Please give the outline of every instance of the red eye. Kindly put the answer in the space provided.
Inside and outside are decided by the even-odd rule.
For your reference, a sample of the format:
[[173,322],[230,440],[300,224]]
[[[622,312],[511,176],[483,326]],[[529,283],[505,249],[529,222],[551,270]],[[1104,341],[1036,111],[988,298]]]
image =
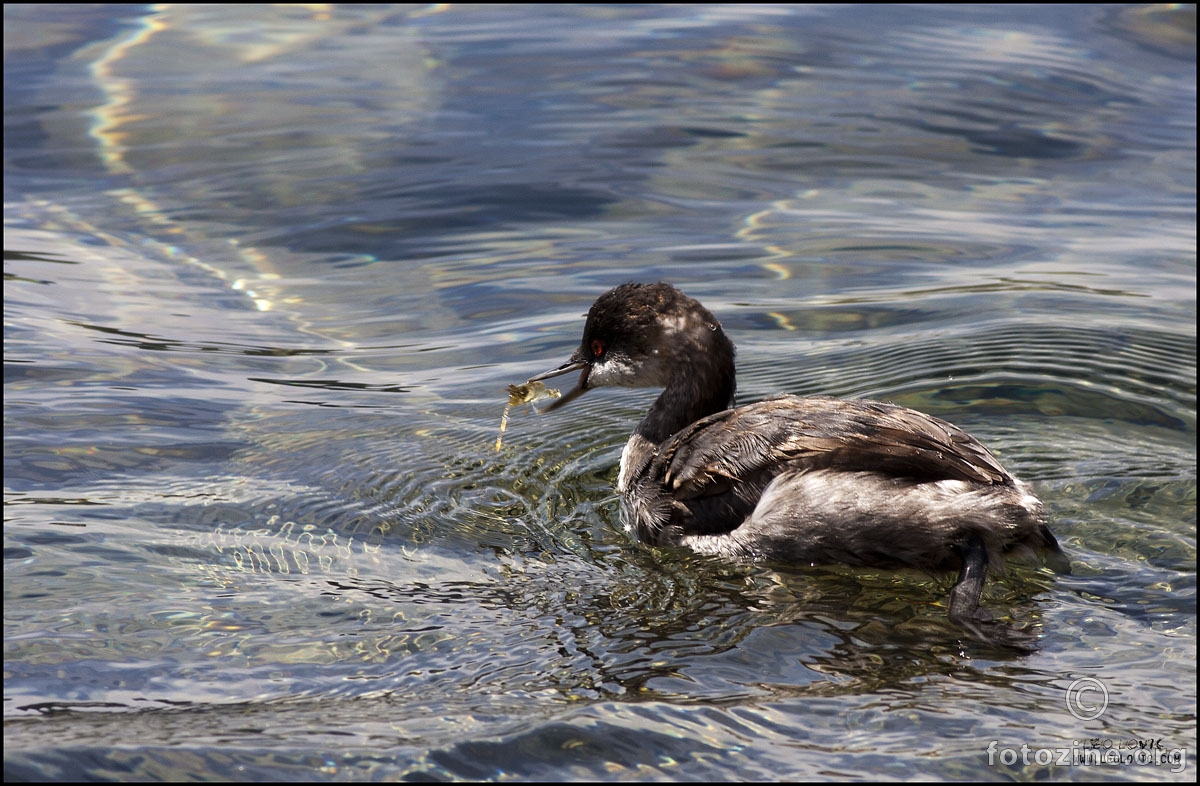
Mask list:
[[605,343],[601,340],[595,339],[590,342],[590,349],[594,357],[602,357],[605,351]]

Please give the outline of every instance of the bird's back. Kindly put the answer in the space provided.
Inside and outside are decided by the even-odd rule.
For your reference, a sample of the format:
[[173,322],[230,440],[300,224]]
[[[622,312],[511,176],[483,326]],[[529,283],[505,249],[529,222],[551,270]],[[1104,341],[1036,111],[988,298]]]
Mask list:
[[634,435],[622,459],[621,488],[627,524],[647,543],[687,545],[703,553],[808,563],[839,563],[881,566],[907,565],[929,569],[956,567],[955,547],[973,533],[981,537],[994,561],[1007,552],[1027,549],[1062,556],[1044,521],[1042,505],[1025,485],[1008,473],[984,446],[959,427],[917,411],[879,402],[813,397],[781,396],[703,417],[654,447]]

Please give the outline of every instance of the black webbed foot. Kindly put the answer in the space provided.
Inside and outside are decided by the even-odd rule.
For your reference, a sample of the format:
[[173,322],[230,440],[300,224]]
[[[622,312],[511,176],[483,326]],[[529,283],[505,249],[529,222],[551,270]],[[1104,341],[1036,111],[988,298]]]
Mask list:
[[988,556],[986,546],[978,534],[972,532],[957,549],[962,565],[958,579],[951,591],[949,609],[949,615],[953,622],[960,624],[974,620],[979,609],[979,602],[986,579]]
[[960,574],[950,594],[949,615],[951,621],[980,641],[998,647],[1015,650],[1027,654],[1036,651],[1036,637],[993,620],[991,613],[978,605],[987,576],[988,554],[986,546],[978,534],[973,533],[957,548],[962,564]]

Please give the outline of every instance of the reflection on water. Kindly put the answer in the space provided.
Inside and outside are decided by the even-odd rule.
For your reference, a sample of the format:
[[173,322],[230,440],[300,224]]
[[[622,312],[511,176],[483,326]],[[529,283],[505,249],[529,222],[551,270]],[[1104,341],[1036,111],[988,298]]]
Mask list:
[[[989,765],[985,747],[1157,740],[1195,756],[1195,16],[1193,7],[886,8],[604,7],[5,7],[5,773],[9,778],[367,778],[718,779],[1043,777],[1040,766]],[[739,402],[779,392],[882,398],[948,418],[977,435],[1045,498],[1074,575],[1019,568],[988,587],[984,604],[1039,643],[1028,657],[960,639],[942,607],[953,577],[821,567],[736,565],[632,544],[619,523],[612,484],[623,441],[653,394],[603,390],[561,414],[514,413],[496,451],[507,387],[560,361],[577,342],[581,315],[600,291],[628,279],[671,281],[715,311],[739,348]],[[1065,690],[1077,677],[1099,677],[1110,692],[1109,714],[1084,722],[1067,712]],[[1055,769],[1057,777],[1172,778],[1170,767]]]

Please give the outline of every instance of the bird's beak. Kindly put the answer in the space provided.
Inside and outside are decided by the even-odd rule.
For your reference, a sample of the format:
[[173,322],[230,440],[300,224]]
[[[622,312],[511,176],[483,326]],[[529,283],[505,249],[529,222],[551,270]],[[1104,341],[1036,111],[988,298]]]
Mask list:
[[586,360],[573,356],[568,362],[550,371],[531,377],[527,382],[539,381],[559,376],[582,369],[578,384],[572,389],[539,410],[540,413],[546,413],[557,409],[579,397],[588,390],[587,381],[591,366]]

